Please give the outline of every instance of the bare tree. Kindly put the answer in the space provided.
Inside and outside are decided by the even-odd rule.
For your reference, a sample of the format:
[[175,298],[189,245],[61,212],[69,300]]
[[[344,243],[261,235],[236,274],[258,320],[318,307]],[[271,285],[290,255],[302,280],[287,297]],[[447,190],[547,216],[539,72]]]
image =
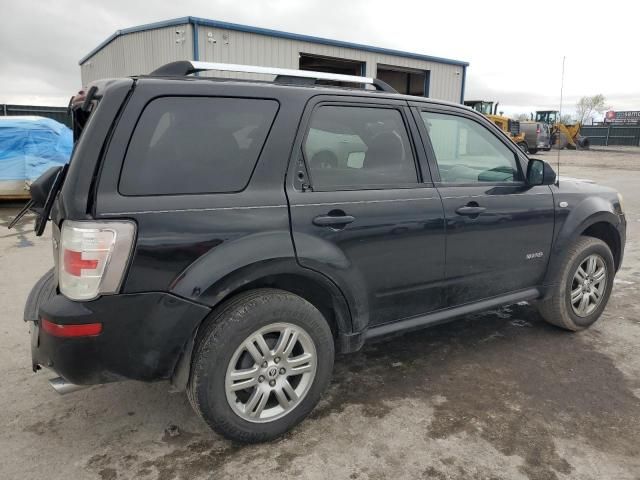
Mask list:
[[582,125],[584,124],[589,120],[597,113],[602,113],[609,108],[606,104],[606,99],[601,93],[590,97],[586,96],[581,98],[576,105],[576,111],[578,119]]
[[531,118],[530,114],[526,113],[521,113],[515,116],[515,118],[516,120],[521,121],[529,121]]
[[575,121],[570,114],[563,114],[560,119],[560,123],[567,125],[576,123],[575,122]]

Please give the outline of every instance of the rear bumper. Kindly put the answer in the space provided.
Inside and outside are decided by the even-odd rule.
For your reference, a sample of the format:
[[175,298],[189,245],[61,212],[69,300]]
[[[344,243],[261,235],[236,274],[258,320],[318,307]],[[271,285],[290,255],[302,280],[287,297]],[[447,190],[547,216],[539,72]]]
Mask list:
[[[74,302],[59,294],[43,302],[38,308],[38,321],[34,322],[32,338],[32,361],[34,369],[43,366],[53,370],[69,382],[80,385],[98,384],[123,379],[150,381],[170,378],[179,359],[200,323],[211,312],[209,308],[167,293],[148,293],[105,296],[91,302]],[[102,323],[102,332],[95,336],[68,338],[56,337],[38,327],[43,318],[60,325]]]

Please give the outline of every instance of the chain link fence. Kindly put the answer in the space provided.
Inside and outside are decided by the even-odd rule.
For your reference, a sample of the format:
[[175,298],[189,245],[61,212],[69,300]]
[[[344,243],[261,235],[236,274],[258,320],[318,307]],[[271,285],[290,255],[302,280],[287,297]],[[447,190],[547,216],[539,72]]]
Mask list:
[[589,138],[591,145],[606,146],[640,146],[640,125],[623,125],[608,124],[604,125],[581,126],[581,135]]

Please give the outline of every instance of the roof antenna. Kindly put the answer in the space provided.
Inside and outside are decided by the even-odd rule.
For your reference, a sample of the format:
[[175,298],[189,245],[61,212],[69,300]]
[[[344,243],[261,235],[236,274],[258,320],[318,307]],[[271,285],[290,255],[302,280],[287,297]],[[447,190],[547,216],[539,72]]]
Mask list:
[[[560,124],[562,118],[563,96],[564,78],[565,68],[565,64],[566,56],[563,56],[562,65],[561,87],[560,92],[559,118],[557,118],[557,124]],[[560,144],[561,146],[560,138],[558,138],[558,142],[557,163],[557,180],[556,185],[559,186],[560,170]],[[557,132],[558,137],[561,133]]]

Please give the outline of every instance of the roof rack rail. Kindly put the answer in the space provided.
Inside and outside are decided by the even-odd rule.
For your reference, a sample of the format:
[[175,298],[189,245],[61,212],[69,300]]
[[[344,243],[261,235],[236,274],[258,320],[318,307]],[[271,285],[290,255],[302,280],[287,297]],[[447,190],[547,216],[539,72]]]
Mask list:
[[245,65],[218,63],[195,61],[176,61],[164,65],[151,72],[149,75],[154,77],[171,76],[184,76],[203,71],[208,71],[212,70],[276,75],[275,81],[282,80],[293,77],[298,78],[305,78],[317,80],[325,80],[370,85],[374,86],[377,90],[392,93],[398,93],[396,90],[385,82],[376,78],[312,71]]

